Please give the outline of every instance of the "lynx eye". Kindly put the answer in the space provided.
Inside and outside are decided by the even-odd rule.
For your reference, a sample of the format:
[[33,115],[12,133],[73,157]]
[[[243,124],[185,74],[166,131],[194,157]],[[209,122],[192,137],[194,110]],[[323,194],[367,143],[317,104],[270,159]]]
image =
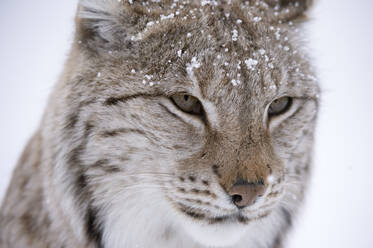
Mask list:
[[270,117],[277,116],[283,114],[289,110],[292,104],[292,98],[290,97],[282,97],[273,101],[270,105],[268,110],[268,114]]
[[185,94],[181,94],[179,95],[175,95],[171,97],[172,100],[177,107],[181,110],[187,113],[195,115],[201,115],[203,112],[202,106],[199,100],[196,98],[192,96]]

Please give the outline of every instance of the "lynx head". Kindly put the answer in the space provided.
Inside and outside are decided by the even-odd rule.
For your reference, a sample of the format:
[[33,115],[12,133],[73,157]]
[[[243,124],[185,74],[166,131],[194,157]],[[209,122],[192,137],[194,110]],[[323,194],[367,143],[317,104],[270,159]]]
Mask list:
[[[153,225],[164,226],[161,238],[170,239],[178,228],[197,243],[209,246],[231,246],[243,239],[251,239],[253,243],[273,241],[260,240],[261,235],[278,232],[278,228],[286,228],[302,197],[310,166],[315,121],[317,112],[319,90],[300,39],[300,29],[311,1],[306,0],[218,1],[213,0],[155,1],[81,0],[78,9],[76,38],[65,74],[53,98],[50,132],[54,133],[53,143],[58,161],[64,161],[58,168],[65,177],[58,179],[64,190],[74,192],[87,232],[106,247],[118,247],[123,244],[141,243],[138,235],[156,236],[159,231]],[[63,122],[59,130],[55,124]]]

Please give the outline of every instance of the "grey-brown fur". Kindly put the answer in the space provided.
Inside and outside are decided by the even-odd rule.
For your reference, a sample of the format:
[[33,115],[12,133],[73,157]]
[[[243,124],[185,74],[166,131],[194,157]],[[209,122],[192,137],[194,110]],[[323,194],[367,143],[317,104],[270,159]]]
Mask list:
[[[314,129],[318,106],[319,89],[303,47],[301,36],[301,26],[305,19],[305,12],[311,4],[309,0],[223,1],[153,1],[81,0],[78,9],[75,40],[65,69],[51,97],[40,127],[26,148],[15,171],[0,213],[0,248],[19,247],[112,247],[235,247],[280,248],[304,194],[311,166]],[[266,185],[267,191],[260,201],[239,213],[226,194],[237,178]],[[178,93],[193,95],[201,101],[205,114],[203,118],[183,113],[168,99]],[[282,96],[294,97],[294,103],[288,113],[269,121],[266,115],[266,107],[274,100]]]

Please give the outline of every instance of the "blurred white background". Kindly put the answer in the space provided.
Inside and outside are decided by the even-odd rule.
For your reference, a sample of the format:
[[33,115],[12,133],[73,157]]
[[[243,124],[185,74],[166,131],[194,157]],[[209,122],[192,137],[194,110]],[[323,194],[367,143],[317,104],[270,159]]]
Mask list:
[[[348,248],[354,247],[365,248],[373,248],[373,150],[371,145],[373,138],[373,105],[370,99],[373,92],[373,0],[318,0],[312,14],[312,20],[308,26],[311,54],[315,59],[324,92],[317,137],[315,166],[308,199],[290,238],[288,248],[313,248],[317,247]],[[61,71],[73,36],[73,21],[77,0],[52,1],[46,0],[0,0],[0,7],[0,85],[0,200],[3,197],[14,166],[27,141],[39,124],[48,95]]]

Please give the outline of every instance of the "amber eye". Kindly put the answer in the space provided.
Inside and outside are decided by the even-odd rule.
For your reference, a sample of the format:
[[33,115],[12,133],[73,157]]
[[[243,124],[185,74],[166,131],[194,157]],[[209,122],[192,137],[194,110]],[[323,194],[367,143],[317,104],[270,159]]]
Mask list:
[[199,100],[196,98],[192,96],[184,94],[179,94],[181,95],[175,95],[171,97],[172,100],[177,107],[183,111],[187,113],[197,115],[201,115],[203,112],[202,106]]
[[281,97],[281,98],[274,100],[269,107],[268,111],[268,115],[271,117],[276,116],[283,114],[289,110],[292,104],[292,98],[290,97]]

